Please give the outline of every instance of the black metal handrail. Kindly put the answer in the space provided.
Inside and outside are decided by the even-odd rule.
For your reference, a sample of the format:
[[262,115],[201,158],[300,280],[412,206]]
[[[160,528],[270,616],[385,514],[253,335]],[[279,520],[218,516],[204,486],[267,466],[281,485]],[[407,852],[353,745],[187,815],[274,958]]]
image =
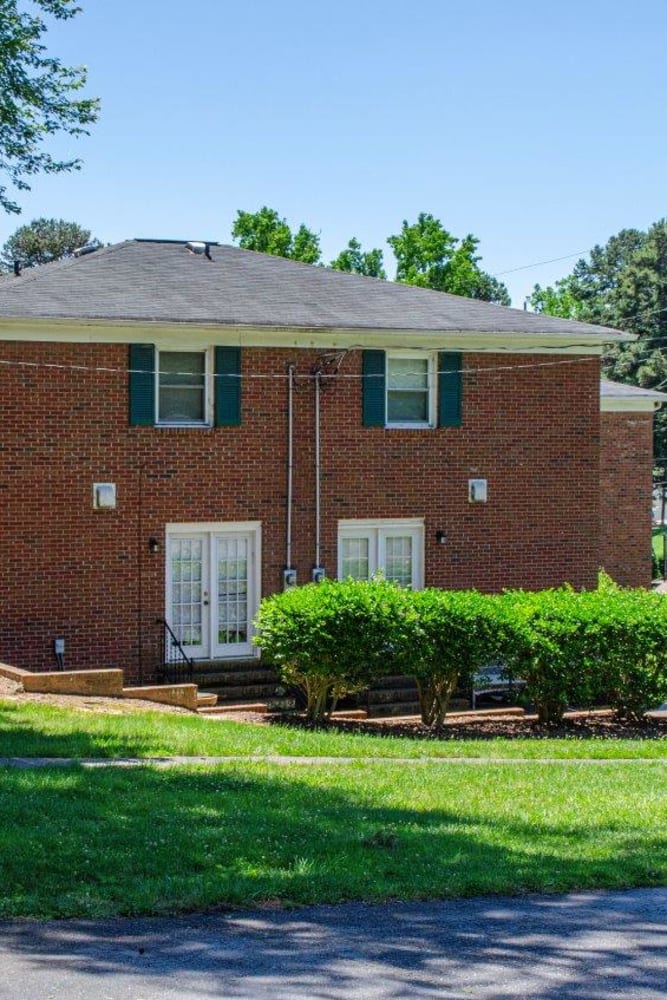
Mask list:
[[191,683],[193,678],[194,664],[193,660],[185,651],[181,643],[166,620],[162,618],[157,618],[155,623],[162,626],[160,655],[160,662],[158,666],[158,679],[163,683]]

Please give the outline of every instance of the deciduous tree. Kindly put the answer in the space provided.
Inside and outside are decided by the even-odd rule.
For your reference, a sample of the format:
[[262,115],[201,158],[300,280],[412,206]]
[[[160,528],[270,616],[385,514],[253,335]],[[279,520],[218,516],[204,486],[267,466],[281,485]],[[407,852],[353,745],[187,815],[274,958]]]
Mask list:
[[347,246],[330,265],[331,268],[350,273],[354,273],[366,276],[386,279],[386,273],[383,267],[383,252],[377,248],[364,252],[359,241],[354,237],[349,241]]
[[241,248],[274,255],[311,264],[318,264],[321,258],[319,235],[310,230],[302,223],[294,234],[285,218],[281,218],[275,210],[265,206],[255,213],[238,210],[232,229],[232,236]]
[[472,298],[510,305],[511,301],[505,286],[491,275],[481,270],[478,263],[481,258],[476,252],[480,240],[470,234],[461,239],[454,236],[432,214],[420,213],[416,222],[411,224],[404,220],[400,233],[389,237],[387,241],[391,246],[397,261],[396,281]]
[[[639,339],[632,344],[615,346],[605,356],[604,369],[608,378],[646,388],[667,388],[667,219],[655,223],[645,232],[634,229],[626,229],[611,237],[605,245],[593,247],[588,259],[580,259],[569,276],[544,289],[536,285],[530,302],[536,311],[554,315],[563,315],[636,333]],[[655,421],[655,462],[662,468],[667,467],[667,413],[659,409]]]
[[39,218],[26,225],[19,227],[9,238],[0,251],[0,269],[12,270],[14,262],[18,262],[23,269],[71,256],[76,249],[88,244],[101,245],[99,240],[91,238],[91,232],[81,227],[76,223],[58,219]]
[[[48,28],[39,11],[60,20],[69,20],[80,11],[74,0],[32,0],[32,11],[20,0],[0,0],[0,177],[5,176],[18,191],[30,189],[26,178],[39,173],[57,173],[80,168],[79,159],[56,159],[42,147],[45,139],[56,133],[74,135],[87,134],[87,127],[98,119],[99,103],[96,99],[75,97],[86,84],[85,68],[64,66],[58,58],[47,54],[42,38]],[[20,213],[20,206],[10,196],[5,185],[0,185],[0,207],[10,213]]]

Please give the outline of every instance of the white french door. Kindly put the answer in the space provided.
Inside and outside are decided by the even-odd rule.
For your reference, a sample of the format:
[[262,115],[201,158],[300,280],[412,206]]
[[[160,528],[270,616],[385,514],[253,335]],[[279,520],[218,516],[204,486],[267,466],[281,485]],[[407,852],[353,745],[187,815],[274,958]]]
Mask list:
[[167,621],[189,656],[200,659],[213,659],[249,656],[258,652],[252,643],[252,622],[259,602],[259,525],[254,524],[202,526],[206,530],[196,530],[196,525],[169,526],[167,533]]

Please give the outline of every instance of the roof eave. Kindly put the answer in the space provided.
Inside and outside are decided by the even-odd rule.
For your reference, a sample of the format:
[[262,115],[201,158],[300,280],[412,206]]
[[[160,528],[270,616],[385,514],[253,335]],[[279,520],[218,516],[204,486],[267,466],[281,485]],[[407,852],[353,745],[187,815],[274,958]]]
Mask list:
[[500,349],[524,353],[543,352],[599,354],[608,344],[630,342],[638,338],[633,334],[604,330],[593,333],[544,331],[540,332],[457,330],[385,329],[361,327],[291,327],[206,321],[176,322],[146,318],[109,320],[104,318],[26,317],[13,318],[0,316],[0,339],[19,341],[128,343],[140,341],[175,343],[187,331],[189,344],[233,344],[241,346],[269,346],[329,348],[409,348],[435,350],[491,351]]

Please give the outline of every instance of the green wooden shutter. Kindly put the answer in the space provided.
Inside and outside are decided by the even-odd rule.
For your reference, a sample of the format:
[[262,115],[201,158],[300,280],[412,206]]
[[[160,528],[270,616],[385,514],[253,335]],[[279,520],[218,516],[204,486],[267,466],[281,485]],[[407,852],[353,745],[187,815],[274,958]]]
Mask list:
[[241,424],[241,350],[237,347],[217,346],[215,350],[215,426],[236,426]]
[[155,349],[153,344],[129,344],[129,420],[131,426],[152,426],[156,423],[155,412]]
[[462,422],[462,352],[439,352],[438,357],[438,426],[460,426]]
[[386,403],[385,399],[386,369],[385,352],[381,350],[363,350],[362,355],[362,418],[363,426],[384,426],[386,422]]

